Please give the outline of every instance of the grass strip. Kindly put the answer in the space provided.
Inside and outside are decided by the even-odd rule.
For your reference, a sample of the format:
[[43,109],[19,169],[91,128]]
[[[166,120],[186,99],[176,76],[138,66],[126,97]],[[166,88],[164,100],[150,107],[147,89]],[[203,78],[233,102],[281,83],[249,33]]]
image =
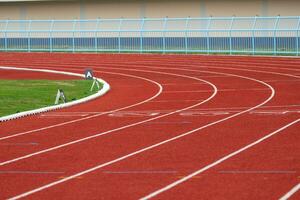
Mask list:
[[[64,92],[68,102],[80,99],[88,96],[93,94],[97,92],[96,88],[91,93],[90,89],[93,82],[92,80],[0,80],[0,117],[1,117],[20,112],[36,109],[48,106],[54,105],[55,100],[58,89],[62,89]],[[102,85],[100,82],[100,88]]]

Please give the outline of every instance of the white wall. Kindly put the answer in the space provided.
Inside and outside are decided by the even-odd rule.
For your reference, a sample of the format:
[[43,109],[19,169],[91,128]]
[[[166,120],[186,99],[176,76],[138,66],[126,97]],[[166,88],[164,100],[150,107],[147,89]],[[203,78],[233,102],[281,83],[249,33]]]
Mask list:
[[94,19],[99,17],[102,18],[123,18],[160,17],[181,17],[228,16],[253,16],[257,15],[264,16],[274,16],[278,15],[287,16],[300,16],[300,0],[214,0],[122,0],[101,0],[97,1],[91,0],[77,1],[73,1],[47,1],[12,3],[0,3],[0,19]]

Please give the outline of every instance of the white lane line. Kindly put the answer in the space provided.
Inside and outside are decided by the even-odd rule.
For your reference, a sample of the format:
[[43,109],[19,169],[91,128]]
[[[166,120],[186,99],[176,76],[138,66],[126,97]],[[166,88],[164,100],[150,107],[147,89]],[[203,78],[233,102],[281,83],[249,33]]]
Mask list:
[[[212,65],[220,64],[224,65],[224,62],[229,65],[231,66],[234,65],[240,69],[241,69],[241,67],[251,68],[254,69],[252,68],[274,69],[279,70],[277,69],[292,71],[300,71],[300,69],[296,69],[295,66],[296,65],[288,65],[286,62],[285,65],[286,65],[294,68],[288,68],[278,67],[278,63],[276,62],[267,62],[269,63],[263,62],[252,62],[252,60],[250,64],[255,64],[255,66],[249,66],[249,61],[243,62],[241,65],[241,62],[235,62],[231,60],[220,60],[216,61],[206,61],[204,64],[208,67]],[[159,60],[153,61],[144,61],[138,64],[143,64],[147,63],[152,64],[161,64]],[[177,59],[176,63],[173,62],[173,64],[176,64],[176,65],[180,64],[186,64],[186,62],[181,60],[182,61],[178,61]],[[172,63],[172,60],[164,60],[167,61],[168,63]],[[290,64],[298,64],[298,62],[294,62]],[[193,60],[194,62],[198,62],[197,60]],[[262,66],[257,66],[259,65],[264,65]],[[300,75],[300,74],[294,74],[296,75]],[[195,64],[197,63],[193,63],[191,64]],[[110,63],[105,63],[108,64]]]
[[[254,81],[262,84],[270,88],[271,92],[270,96],[264,101],[261,103],[253,107],[230,116],[213,122],[193,130],[174,137],[155,144],[139,150],[118,158],[111,161],[107,162],[86,170],[70,176],[66,177],[65,178],[58,181],[53,182],[32,190],[26,192],[11,198],[11,200],[19,199],[33,194],[35,193],[49,188],[62,183],[73,179],[83,175],[97,170],[104,167],[115,163],[126,159],[132,157],[136,155],[155,148],[157,147],[181,138],[201,130],[222,122],[235,117],[241,115],[257,108],[265,104],[271,100],[274,96],[275,92],[274,88],[268,84],[262,81],[255,79],[247,77],[237,75],[233,74],[231,74],[230,75],[234,76]],[[217,91],[215,89],[215,91],[214,95],[210,97],[213,98]],[[229,75],[229,74],[216,72],[218,74],[225,74]]]
[[265,82],[271,82],[269,83],[274,82],[299,82],[300,80],[268,80]]
[[173,171],[167,170],[166,171],[162,170],[158,171],[144,170],[138,170],[140,171],[134,170],[136,171],[132,170],[134,171],[103,171],[103,173],[108,174],[174,174],[178,173],[177,171]]
[[[1,162],[0,165],[1,166],[16,162],[25,159],[38,155],[48,152],[52,151],[68,146],[88,140],[101,136],[114,132],[129,128],[135,126],[159,119],[167,116],[187,110],[196,107],[205,103],[209,101],[216,96],[217,92],[217,87],[213,84],[205,80],[200,79],[193,77],[182,75],[162,72],[148,71],[149,72],[163,74],[170,75],[192,79],[199,81],[204,82],[212,87],[214,92],[211,95],[211,96],[204,100],[198,103],[191,106],[176,110],[172,112],[162,115],[158,116],[145,120],[130,124],[107,131],[93,135],[83,138],[66,143],[46,149],[33,153],[29,154],[9,160]],[[136,70],[139,71],[146,71],[144,70]]]
[[31,142],[29,143],[0,143],[0,146],[27,146],[38,145],[40,144],[35,142]]
[[[153,62],[151,62],[147,65],[142,64],[142,68],[161,69],[172,69],[184,71],[190,71],[199,72],[196,70],[192,70],[195,69],[200,69],[198,68],[205,69],[209,68],[218,69],[224,69],[229,70],[227,69],[238,71],[245,71],[256,72],[272,74],[297,78],[300,78],[300,76],[290,74],[282,73],[271,71],[264,71],[253,69],[253,67],[251,67],[252,69],[239,68],[225,67],[219,67],[207,65],[204,65],[200,66],[195,63],[191,64],[186,64],[185,62],[181,64],[181,67],[190,67],[188,68],[172,68],[172,66],[177,65],[178,65],[178,62],[171,62],[171,60],[167,62],[169,63],[164,64],[165,67],[159,67],[149,66],[149,64],[156,64]],[[299,70],[290,68],[283,68],[285,69],[293,71],[300,71],[300,68]],[[255,66],[256,69],[257,68],[266,68],[264,67]],[[274,67],[273,67],[265,67],[267,68],[278,69]]]
[[222,170],[224,171],[220,171],[217,173],[224,174],[296,174],[297,172],[298,171],[282,170]]
[[41,117],[46,118],[46,117],[50,118],[53,117],[51,118],[60,117],[85,117],[89,115],[90,114],[84,113],[76,113],[68,112],[64,112],[58,113],[60,112],[56,112],[52,113],[49,113],[41,114],[37,117]]
[[205,171],[206,171],[223,162],[235,156],[264,141],[278,133],[291,126],[299,122],[300,120],[300,119],[298,119],[288,124],[265,136],[246,146],[232,153],[227,155],[204,167],[174,182],[156,191],[151,193],[146,196],[141,198],[141,200],[145,200],[150,199],[177,186],[178,185],[183,183]]
[[62,174],[66,172],[47,171],[0,171],[0,174]]
[[[229,92],[244,91],[263,91],[268,89],[260,88],[250,88],[248,89],[221,89],[217,91],[222,92]],[[189,91],[165,91],[165,93],[195,93],[208,92],[212,92],[209,90],[191,90]]]
[[[190,86],[191,85],[203,85],[206,83],[183,83],[179,85],[183,86],[188,85]],[[178,83],[164,83],[166,84],[161,84],[164,86],[178,86]],[[155,69],[156,68],[148,67],[151,69]],[[112,68],[115,69],[119,69],[117,68]],[[99,68],[98,66],[97,68]]]
[[137,106],[145,103],[154,99],[159,96],[162,92],[163,91],[163,87],[159,83],[149,79],[142,77],[131,75],[121,73],[111,72],[96,71],[99,72],[118,75],[135,78],[145,80],[145,81],[153,83],[158,86],[159,89],[156,94],[149,98],[145,100],[138,103],[127,106],[117,109],[105,112],[103,112],[93,115],[86,117],[81,118],[65,122],[36,129],[28,131],[22,132],[7,136],[1,137],[0,136],[0,141],[28,134],[49,129],[66,125],[73,123],[78,122],[85,120],[90,119],[103,115],[113,113],[119,111]]
[[[249,113],[251,114],[260,113],[261,111],[265,112],[279,112],[284,114],[287,113],[299,113],[300,111],[300,110],[296,108],[294,110],[293,107],[299,107],[300,109],[300,105],[279,105],[277,106],[261,106],[259,110],[256,110]],[[118,116],[122,117],[128,115],[135,115],[150,116],[157,115],[162,113],[166,113],[174,111],[175,110],[144,110],[142,111],[133,110],[129,111],[124,111],[108,114],[110,116]],[[242,109],[246,109],[249,107],[230,107],[222,108],[218,107],[216,108],[210,108],[192,109],[188,110],[190,111],[183,112],[183,114],[188,112],[197,113],[201,114],[202,112],[206,114],[207,113],[215,113],[221,112],[228,113],[232,113],[241,111]],[[105,114],[107,113],[101,112],[90,112],[88,111],[84,112],[83,110],[82,114],[86,115],[97,114]],[[56,111],[55,113],[53,113],[53,116],[59,116],[61,116],[60,115],[59,111],[56,115]],[[279,108],[277,109],[267,110],[263,110],[261,109],[266,109],[269,108]],[[70,113],[71,116],[73,112],[64,112],[66,113]],[[51,117],[52,115],[51,113],[49,113],[49,117]],[[44,114],[46,118],[48,115]],[[78,116],[79,114],[81,112],[78,112]],[[63,114],[62,114],[63,117],[65,115]]]
[[175,122],[169,121],[163,122],[159,121],[161,122],[148,122],[148,124],[179,124],[177,125],[182,124],[192,124],[192,122],[188,121],[181,121]]
[[184,102],[197,102],[201,100],[202,99],[197,99],[199,100],[155,100],[150,102],[157,103],[169,103]]
[[292,189],[279,199],[280,200],[287,200],[291,197],[297,192],[300,190],[300,183],[297,184],[297,185],[292,188]]
[[[190,112],[188,111],[194,112],[217,112],[230,112],[230,113],[234,112],[238,112],[242,110],[242,109],[246,109],[250,107],[230,107],[222,108],[218,107],[216,108],[210,108],[192,109],[189,110],[184,112]],[[283,108],[281,109],[276,109],[277,112],[278,111],[298,112],[299,112],[299,109],[288,109],[291,108],[296,107],[300,107],[300,105],[280,105],[276,106],[261,106],[260,109],[267,108]],[[149,115],[153,113],[157,114],[171,112],[175,110],[145,110],[141,111],[134,110],[130,111],[127,111],[117,112],[123,114],[140,113],[142,113],[149,114]],[[257,110],[258,112],[262,110]],[[275,110],[269,110],[271,111],[275,111]],[[251,111],[254,112],[256,111]],[[93,113],[92,111],[91,113]]]

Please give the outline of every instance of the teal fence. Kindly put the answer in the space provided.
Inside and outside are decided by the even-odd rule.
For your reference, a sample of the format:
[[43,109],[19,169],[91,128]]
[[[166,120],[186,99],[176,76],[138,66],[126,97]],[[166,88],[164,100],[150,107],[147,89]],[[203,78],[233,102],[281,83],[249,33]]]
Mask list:
[[36,51],[51,52],[126,52],[145,53],[149,52],[170,53],[202,53],[211,54],[215,53],[234,54],[254,54],[289,55],[299,56],[300,38],[300,17],[278,17],[232,17],[222,18],[218,17],[200,18],[158,18],[152,19],[148,18],[138,19],[106,19],[84,20],[0,20],[0,51],[23,51],[32,52]]

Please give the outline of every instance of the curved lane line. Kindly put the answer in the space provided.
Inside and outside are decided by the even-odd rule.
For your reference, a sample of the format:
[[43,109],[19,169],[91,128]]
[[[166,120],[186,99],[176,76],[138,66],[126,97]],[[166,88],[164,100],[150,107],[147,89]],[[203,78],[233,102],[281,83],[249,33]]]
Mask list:
[[297,185],[292,188],[292,189],[279,199],[280,200],[287,200],[291,197],[298,191],[300,190],[300,183],[297,184]]
[[124,76],[136,78],[140,79],[153,83],[158,86],[159,89],[157,93],[151,97],[138,103],[127,106],[113,110],[104,112],[86,117],[81,118],[65,122],[36,129],[28,131],[22,132],[7,136],[3,137],[0,137],[0,141],[11,138],[24,135],[35,132],[40,131],[41,131],[57,127],[73,123],[89,119],[97,117],[103,115],[113,113],[119,111],[137,106],[145,103],[154,99],[160,95],[162,93],[163,89],[162,85],[157,82],[154,81],[146,78],[132,75],[125,74],[112,72],[108,72],[98,71],[99,72]]
[[[288,124],[265,136],[255,141],[256,142],[251,143],[244,147],[225,156],[206,166],[172,183],[142,198],[141,199],[141,200],[145,200],[150,199],[177,186],[178,185],[187,181],[195,176],[196,176],[214,167],[219,164],[220,164],[229,159],[239,154],[264,141],[278,133],[295,124],[299,122],[300,120],[300,119],[297,119]],[[300,186],[299,184],[298,188]]]
[[[171,138],[147,147],[126,155],[105,163],[99,165],[94,167],[65,178],[58,181],[53,182],[32,190],[26,192],[11,198],[11,200],[19,199],[33,194],[37,192],[41,191],[54,186],[70,180],[83,175],[94,171],[104,167],[115,163],[133,156],[144,152],[155,148],[164,144],[168,143],[186,136],[191,134],[195,132],[206,128],[222,122],[235,117],[241,115],[257,108],[265,104],[271,100],[274,96],[275,94],[275,90],[268,84],[262,81],[255,79],[247,77],[231,74],[233,76],[243,78],[257,82],[262,84],[266,86],[271,89],[271,94],[266,100],[259,104],[246,110],[224,118],[208,124],[206,125],[193,130]],[[221,73],[217,72],[215,73],[222,74],[227,74],[225,73]],[[211,72],[214,73],[216,72]]]
[[114,132],[142,124],[161,118],[180,112],[190,109],[203,104],[209,101],[216,96],[217,92],[217,89],[215,85],[205,80],[196,78],[194,77],[176,74],[160,72],[141,70],[136,70],[139,71],[162,74],[171,75],[179,77],[183,77],[200,81],[200,82],[204,82],[211,86],[213,88],[213,92],[210,97],[198,103],[191,106],[186,107],[186,108],[176,110],[163,115],[158,116],[145,120],[130,124],[103,132],[83,138],[66,143],[46,149],[33,153],[13,159],[1,162],[0,166],[2,166],[22,160],[28,158],[48,152],[52,151],[68,146],[88,140]]

